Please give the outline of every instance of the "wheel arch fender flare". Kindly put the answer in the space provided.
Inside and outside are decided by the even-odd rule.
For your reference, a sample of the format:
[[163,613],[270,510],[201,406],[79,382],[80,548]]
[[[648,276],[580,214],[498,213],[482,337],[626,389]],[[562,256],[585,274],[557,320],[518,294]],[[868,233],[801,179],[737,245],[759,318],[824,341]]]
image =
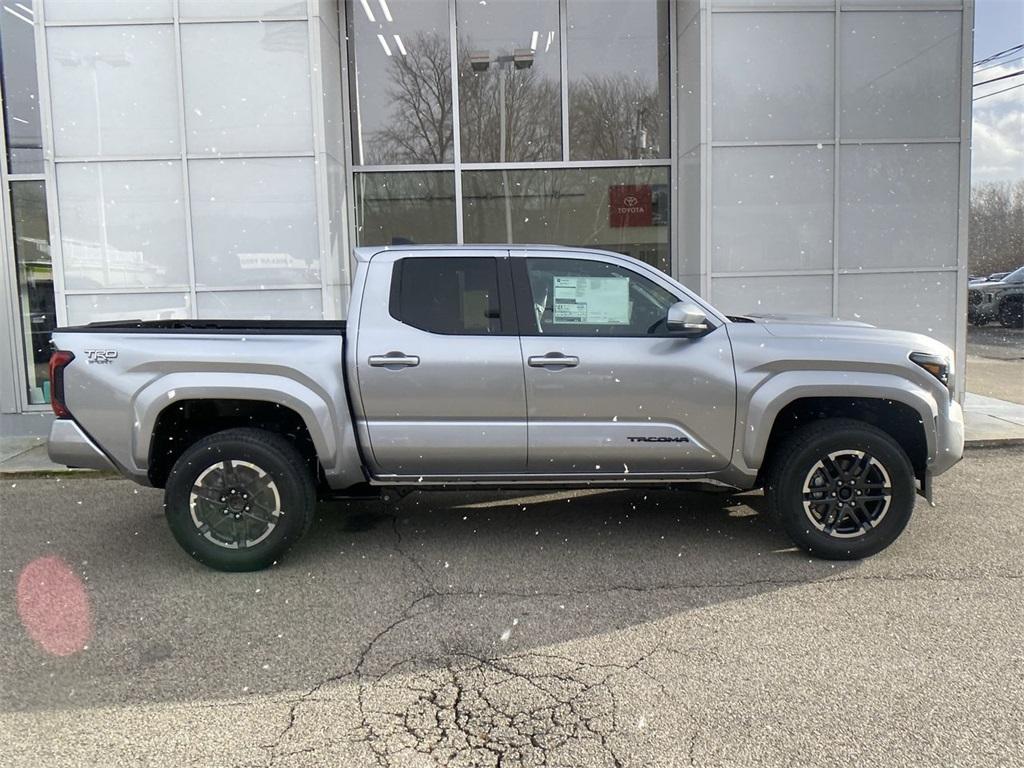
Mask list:
[[846,398],[891,401],[907,405],[917,413],[923,425],[928,456],[933,457],[937,449],[936,420],[939,414],[938,404],[930,392],[899,376],[885,373],[856,373],[856,382],[851,382],[849,373],[841,371],[793,371],[778,374],[769,378],[751,393],[744,408],[741,403],[740,413],[745,413],[745,419],[737,421],[737,445],[741,448],[743,460],[748,467],[757,468],[762,465],[776,419],[784,408],[797,400],[809,398]]
[[287,377],[270,374],[245,374],[245,386],[239,385],[238,375],[218,372],[194,373],[178,372],[159,377],[140,390],[132,401],[134,423],[132,457],[137,466],[144,469],[149,466],[149,456],[157,420],[166,408],[184,400],[248,400],[275,403],[294,411],[303,421],[315,448],[319,462],[328,472],[335,468],[338,454],[337,441],[337,426],[330,407],[323,397],[304,385]]

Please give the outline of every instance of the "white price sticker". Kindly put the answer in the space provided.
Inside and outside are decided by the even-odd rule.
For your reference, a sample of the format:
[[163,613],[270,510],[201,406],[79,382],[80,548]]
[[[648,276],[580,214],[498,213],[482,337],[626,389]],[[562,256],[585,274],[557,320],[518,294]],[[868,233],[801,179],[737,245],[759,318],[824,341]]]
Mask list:
[[621,325],[629,323],[629,279],[624,277],[605,277],[559,276],[555,275],[554,279],[553,304],[553,322],[565,324]]

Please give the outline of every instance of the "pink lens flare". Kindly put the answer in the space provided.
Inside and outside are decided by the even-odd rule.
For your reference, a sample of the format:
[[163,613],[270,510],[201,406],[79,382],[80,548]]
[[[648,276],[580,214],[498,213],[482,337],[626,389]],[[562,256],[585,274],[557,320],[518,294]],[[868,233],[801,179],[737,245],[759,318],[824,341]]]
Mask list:
[[90,601],[82,580],[63,559],[55,555],[38,557],[26,565],[19,575],[17,587],[17,605],[19,616],[29,636],[46,652],[56,656],[68,656],[85,649],[92,633],[92,619]]

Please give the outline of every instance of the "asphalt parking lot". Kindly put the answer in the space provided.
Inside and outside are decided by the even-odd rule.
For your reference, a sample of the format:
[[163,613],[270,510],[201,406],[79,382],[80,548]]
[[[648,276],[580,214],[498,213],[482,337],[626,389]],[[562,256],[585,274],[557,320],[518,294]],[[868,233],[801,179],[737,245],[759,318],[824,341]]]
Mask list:
[[[311,536],[273,570],[232,576],[204,569],[178,550],[162,519],[160,493],[108,478],[6,478],[0,491],[2,765],[432,766],[1017,765],[1024,763],[1024,505],[1023,449],[977,449],[937,483],[935,509],[920,501],[910,526],[894,547],[866,562],[841,564],[812,560],[794,550],[760,512],[762,497],[631,490],[569,494],[412,494],[399,502],[324,506]],[[71,629],[41,620],[38,608],[56,605],[75,620]]]

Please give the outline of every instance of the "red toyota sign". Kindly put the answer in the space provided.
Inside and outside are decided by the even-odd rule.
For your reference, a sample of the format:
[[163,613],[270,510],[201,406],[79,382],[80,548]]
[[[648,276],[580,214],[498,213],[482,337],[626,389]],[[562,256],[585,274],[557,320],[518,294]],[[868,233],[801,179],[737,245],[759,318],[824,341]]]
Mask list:
[[650,185],[614,185],[609,187],[609,226],[613,228],[652,226],[652,191]]

